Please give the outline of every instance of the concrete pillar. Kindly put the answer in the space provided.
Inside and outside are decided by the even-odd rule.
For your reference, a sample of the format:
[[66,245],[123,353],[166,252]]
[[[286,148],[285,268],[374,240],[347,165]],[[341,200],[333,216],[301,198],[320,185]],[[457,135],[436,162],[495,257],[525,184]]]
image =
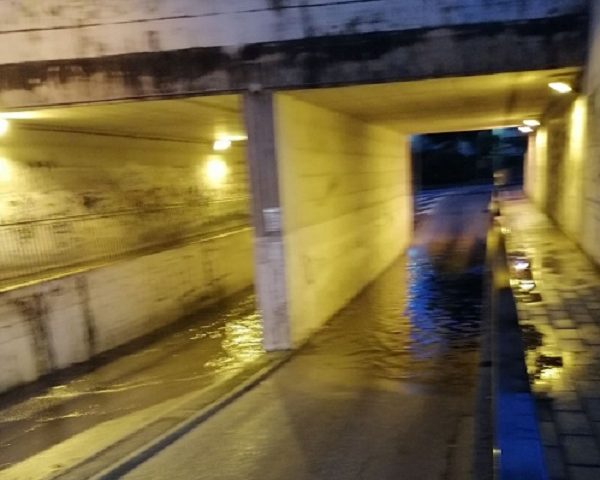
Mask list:
[[255,231],[255,280],[259,307],[263,318],[263,345],[268,350],[279,350],[292,348],[289,324],[285,264],[285,256],[282,230],[277,151],[276,151],[273,99],[272,92],[266,92],[246,93],[244,97],[244,115],[248,139],[248,156],[252,203],[253,223]]

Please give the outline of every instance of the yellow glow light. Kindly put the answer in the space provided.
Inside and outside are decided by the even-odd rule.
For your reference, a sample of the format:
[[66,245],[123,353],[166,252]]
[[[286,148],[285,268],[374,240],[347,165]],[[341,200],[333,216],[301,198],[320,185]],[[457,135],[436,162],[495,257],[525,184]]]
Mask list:
[[12,173],[10,165],[10,163],[6,158],[0,157],[0,182],[4,183],[9,182],[12,178]]
[[232,142],[244,141],[248,139],[249,138],[245,135],[227,135],[223,138],[225,138],[231,141]]
[[7,119],[25,120],[30,119],[35,119],[40,117],[42,115],[38,112],[32,111],[16,111],[12,112],[4,112],[0,113],[0,118]]
[[557,367],[548,367],[541,370],[540,375],[540,380],[555,380],[559,378],[561,373],[561,369]]
[[205,168],[205,173],[206,179],[209,185],[215,187],[221,186],[224,182],[229,172],[229,169],[226,163],[222,158],[218,157],[212,157],[207,161]]
[[216,151],[223,151],[229,149],[231,146],[231,142],[232,141],[227,138],[223,138],[216,140],[213,145],[213,149]]
[[8,120],[4,119],[5,118],[0,118],[0,136],[2,136],[6,134],[8,132],[10,124],[9,124]]
[[550,82],[548,85],[549,87],[559,93],[563,94],[568,93],[572,91],[572,87],[567,83],[563,82]]
[[527,119],[523,121],[523,124],[526,126],[533,127],[537,127],[541,125],[541,124],[538,120],[532,119]]

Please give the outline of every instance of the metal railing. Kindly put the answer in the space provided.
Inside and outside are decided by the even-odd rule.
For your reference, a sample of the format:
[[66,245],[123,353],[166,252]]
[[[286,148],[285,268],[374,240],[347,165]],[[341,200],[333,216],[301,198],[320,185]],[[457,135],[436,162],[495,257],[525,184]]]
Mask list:
[[249,226],[248,198],[238,198],[204,206],[191,206],[179,205],[136,211],[125,211],[94,215],[82,215],[0,225],[0,288],[6,289],[12,285],[57,272],[116,261],[124,258],[164,249],[199,238],[213,235],[224,231]]

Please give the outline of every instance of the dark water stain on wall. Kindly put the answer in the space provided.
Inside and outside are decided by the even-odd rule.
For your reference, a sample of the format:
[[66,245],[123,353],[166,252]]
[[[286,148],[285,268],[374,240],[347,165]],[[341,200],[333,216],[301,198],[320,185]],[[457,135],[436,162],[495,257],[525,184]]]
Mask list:
[[30,330],[34,345],[37,370],[39,374],[44,374],[54,369],[55,365],[55,354],[52,349],[49,338],[48,325],[48,307],[43,294],[37,293],[30,296],[21,298],[14,300],[15,305],[19,308]]

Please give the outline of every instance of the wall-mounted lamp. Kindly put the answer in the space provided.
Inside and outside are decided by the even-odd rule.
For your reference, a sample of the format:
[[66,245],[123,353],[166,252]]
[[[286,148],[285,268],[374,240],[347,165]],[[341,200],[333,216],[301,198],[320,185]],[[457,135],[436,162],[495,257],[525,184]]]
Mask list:
[[229,173],[229,169],[226,163],[223,159],[218,156],[212,156],[208,160],[205,166],[205,175],[208,185],[215,188],[223,185]]
[[212,148],[216,151],[223,151],[229,149],[231,146],[231,142],[232,141],[227,138],[223,138],[221,139],[217,139],[214,143]]
[[5,183],[9,182],[12,178],[12,172],[11,168],[10,163],[6,158],[2,157],[0,157],[0,183]]
[[525,125],[518,127],[518,130],[522,133],[528,134],[533,132],[534,130],[532,127]]
[[571,85],[565,82],[559,81],[555,81],[557,82],[552,82],[548,83],[548,86],[555,91],[561,94],[565,94],[571,92],[573,89]]
[[538,127],[542,124],[537,120],[533,119],[527,119],[523,120],[523,125],[530,127]]
[[0,136],[1,136],[5,135],[8,131],[10,126],[9,121],[3,118],[0,118]]

